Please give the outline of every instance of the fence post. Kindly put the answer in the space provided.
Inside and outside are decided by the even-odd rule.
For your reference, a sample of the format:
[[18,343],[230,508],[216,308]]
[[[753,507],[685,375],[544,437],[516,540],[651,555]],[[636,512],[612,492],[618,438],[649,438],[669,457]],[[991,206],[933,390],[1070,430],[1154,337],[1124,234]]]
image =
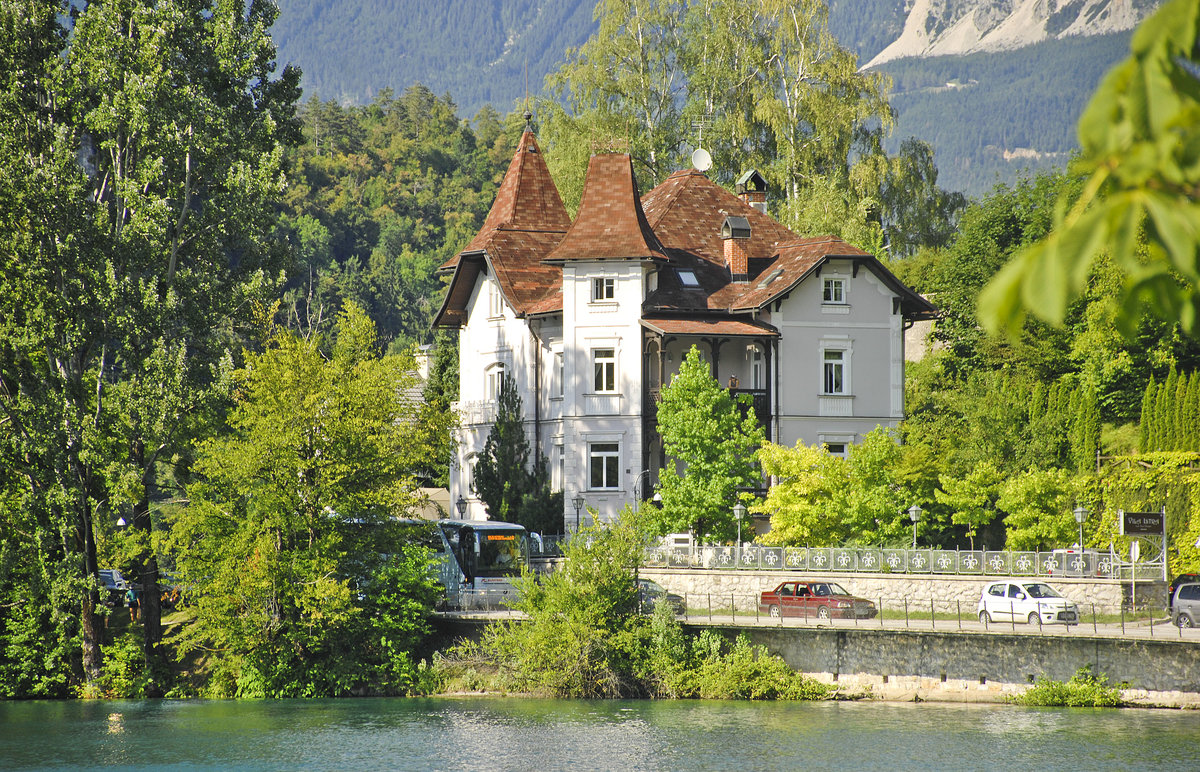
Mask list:
[[958,625],[959,630],[962,631],[961,610],[961,599],[956,599],[956,614]]
[[904,606],[905,624],[906,630],[909,626],[909,619],[907,598],[906,596],[904,599]]
[[935,614],[934,601],[932,596],[930,600],[931,616],[931,630],[935,629]]

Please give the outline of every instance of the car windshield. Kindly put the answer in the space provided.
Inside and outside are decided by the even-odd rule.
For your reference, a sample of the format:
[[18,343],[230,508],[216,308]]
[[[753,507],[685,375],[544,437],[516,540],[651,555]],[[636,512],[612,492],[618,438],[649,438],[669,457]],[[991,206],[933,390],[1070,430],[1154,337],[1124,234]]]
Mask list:
[[817,596],[850,595],[847,591],[839,585],[835,583],[813,583],[811,587],[813,594]]
[[1030,597],[1037,598],[1057,598],[1062,597],[1054,588],[1046,584],[1040,583],[1031,583],[1024,586],[1027,593]]
[[643,591],[652,594],[661,594],[665,592],[662,587],[652,580],[639,580]]

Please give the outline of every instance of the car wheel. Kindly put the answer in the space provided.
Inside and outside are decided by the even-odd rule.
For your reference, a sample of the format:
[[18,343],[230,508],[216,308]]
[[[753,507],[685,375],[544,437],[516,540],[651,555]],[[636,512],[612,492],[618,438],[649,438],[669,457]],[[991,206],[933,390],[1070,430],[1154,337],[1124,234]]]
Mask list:
[[768,610],[769,616],[775,618],[780,617],[780,611],[779,607],[775,605],[771,605]]
[[1176,619],[1176,624],[1181,628],[1191,628],[1195,625],[1192,619],[1187,613],[1179,613]]
[[830,619],[830,613],[828,608],[824,606],[820,606],[817,611],[817,618],[822,619]]
[[990,624],[991,620],[989,613],[985,610],[979,611],[979,620],[982,624],[986,625]]
[[1029,615],[1027,620],[1030,625],[1038,624],[1039,626],[1041,623],[1040,615],[1036,612],[1031,612]]

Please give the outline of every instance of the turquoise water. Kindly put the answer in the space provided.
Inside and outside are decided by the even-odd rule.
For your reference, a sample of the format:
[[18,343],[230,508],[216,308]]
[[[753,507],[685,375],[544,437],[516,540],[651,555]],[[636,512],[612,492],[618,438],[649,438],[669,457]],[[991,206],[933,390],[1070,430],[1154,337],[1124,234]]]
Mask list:
[[1200,770],[1200,714],[1194,711],[1055,709],[927,704],[596,701],[437,698],[253,702],[189,701],[0,703],[0,768],[12,769],[477,770],[839,770],[1011,769],[1050,772],[1067,770]]

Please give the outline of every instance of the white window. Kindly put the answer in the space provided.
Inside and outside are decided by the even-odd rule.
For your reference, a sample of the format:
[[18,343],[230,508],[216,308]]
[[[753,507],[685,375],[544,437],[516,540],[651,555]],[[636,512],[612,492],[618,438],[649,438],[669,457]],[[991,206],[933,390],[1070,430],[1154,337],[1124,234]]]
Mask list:
[[557,386],[556,393],[558,397],[563,397],[565,388],[565,372],[564,355],[562,351],[558,351],[554,353],[557,382]]
[[592,302],[614,301],[615,297],[615,279],[611,277],[601,277],[592,279]]
[[757,390],[765,388],[763,352],[758,346],[752,346],[750,352],[751,388]]
[[589,448],[589,488],[594,490],[599,489],[617,489],[619,485],[619,443],[590,443]]
[[485,379],[486,399],[494,401],[499,399],[505,376],[505,365],[502,363],[497,363],[492,365],[486,370]]
[[488,282],[489,317],[495,318],[503,316],[504,303],[502,294],[497,283],[493,282]]
[[826,446],[827,452],[831,455],[846,457],[846,443],[827,443]]
[[846,356],[846,351],[838,349],[825,349],[823,353],[823,386],[822,393],[832,395],[848,394],[848,364]]
[[609,348],[593,349],[594,377],[594,392],[616,392],[616,364],[615,349]]
[[693,288],[699,287],[700,285],[695,273],[690,270],[679,270],[678,275],[681,283],[684,287]]
[[842,304],[846,303],[845,290],[845,280],[840,278],[827,278],[823,280],[823,295],[822,302],[830,304]]

